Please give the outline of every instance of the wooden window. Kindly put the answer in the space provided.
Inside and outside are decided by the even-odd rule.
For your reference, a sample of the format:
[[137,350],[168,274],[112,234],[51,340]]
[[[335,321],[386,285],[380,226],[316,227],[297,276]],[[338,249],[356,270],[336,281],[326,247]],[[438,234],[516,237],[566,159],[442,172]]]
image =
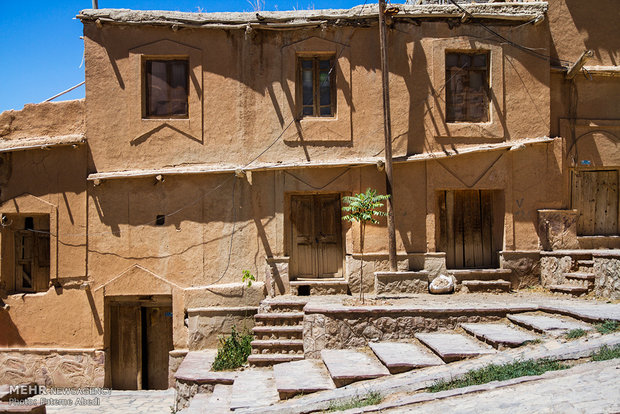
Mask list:
[[446,122],[489,122],[489,56],[487,52],[447,52],[445,64],[446,94]]
[[188,118],[189,67],[188,60],[146,60],[145,65],[145,112],[144,114],[146,118]]
[[336,109],[335,76],[334,57],[317,56],[313,57],[300,57],[298,63],[298,69],[297,95],[301,102],[300,108],[302,116],[319,117],[331,117],[335,116]]
[[50,255],[49,217],[26,217],[21,220],[16,219],[16,223],[24,223],[23,230],[16,230],[14,233],[15,251],[14,249],[15,261],[15,273],[14,290],[17,292],[35,292],[46,291],[49,285]]

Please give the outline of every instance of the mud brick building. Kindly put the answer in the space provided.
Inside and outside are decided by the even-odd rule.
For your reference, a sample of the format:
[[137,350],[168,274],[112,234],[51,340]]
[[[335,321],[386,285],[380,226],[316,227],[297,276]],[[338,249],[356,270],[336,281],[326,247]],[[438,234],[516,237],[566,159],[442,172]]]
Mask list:
[[[122,389],[166,388],[187,350],[213,348],[233,324],[251,326],[259,304],[268,295],[358,292],[361,260],[357,227],[341,220],[341,197],[372,188],[385,193],[383,125],[377,6],[368,4],[353,9],[247,13],[190,13],[99,9],[81,11],[77,16],[84,24],[86,100],[30,105],[0,114],[0,348],[0,383],[35,382],[59,386],[109,386]],[[594,275],[584,288],[604,297],[619,298],[618,169],[620,165],[620,45],[616,34],[619,23],[616,1],[550,0],[546,2],[512,2],[398,5],[389,18],[388,35],[394,163],[394,204],[399,272],[388,272],[386,223],[367,228],[363,289],[370,293],[422,293],[439,273],[454,274],[461,289],[516,289],[537,284],[552,290],[576,292],[567,276],[578,260],[590,262]],[[250,288],[240,282],[243,269],[258,278]]]

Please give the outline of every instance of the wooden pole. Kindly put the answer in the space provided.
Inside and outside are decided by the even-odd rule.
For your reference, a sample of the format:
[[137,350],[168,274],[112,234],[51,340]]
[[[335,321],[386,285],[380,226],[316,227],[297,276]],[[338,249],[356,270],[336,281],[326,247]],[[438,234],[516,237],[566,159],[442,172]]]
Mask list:
[[379,0],[379,29],[380,39],[381,61],[383,100],[385,151],[386,194],[390,196],[386,203],[387,209],[388,245],[390,271],[397,271],[395,228],[393,206],[393,191],[392,158],[391,119],[390,112],[389,83],[389,74],[387,50],[387,39],[385,18],[386,0]]

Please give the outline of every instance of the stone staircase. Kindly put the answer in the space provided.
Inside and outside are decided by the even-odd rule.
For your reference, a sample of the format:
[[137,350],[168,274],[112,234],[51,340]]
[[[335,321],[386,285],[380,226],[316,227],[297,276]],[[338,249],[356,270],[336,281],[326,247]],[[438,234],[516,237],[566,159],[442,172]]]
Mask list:
[[457,284],[457,288],[460,287],[461,292],[509,292],[511,289],[511,278],[512,270],[508,269],[455,269],[448,271],[456,278]]
[[279,363],[299,360],[304,358],[303,343],[303,308],[308,301],[275,298],[270,300],[266,300],[262,302],[258,312],[255,316],[255,326],[252,331],[256,338],[252,343],[252,353],[248,359],[249,364],[257,366],[267,366]]
[[590,256],[583,256],[583,258],[577,258],[570,272],[564,272],[562,275],[566,283],[550,285],[548,288],[551,292],[574,296],[579,296],[584,295],[592,291],[595,285],[594,262]]

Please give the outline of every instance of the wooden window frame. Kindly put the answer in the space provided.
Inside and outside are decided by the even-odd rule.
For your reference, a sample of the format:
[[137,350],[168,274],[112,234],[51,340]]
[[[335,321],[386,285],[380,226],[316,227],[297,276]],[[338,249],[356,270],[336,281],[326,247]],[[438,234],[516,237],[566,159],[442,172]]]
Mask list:
[[[297,77],[296,83],[297,87],[296,95],[298,104],[298,113],[301,118],[335,118],[337,106],[336,98],[337,94],[336,83],[336,59],[334,54],[303,54],[297,56],[297,65],[296,69]],[[303,115],[304,108],[310,106],[303,104],[303,77],[302,61],[312,60],[313,64],[312,74],[313,72],[313,105],[313,115]],[[319,73],[320,75],[319,61],[329,60],[330,68],[330,105],[320,105],[320,94]],[[330,115],[321,115],[320,112],[321,107],[326,107],[330,107]]]
[[[49,223],[47,228],[42,228],[36,225],[30,230],[26,229],[12,230],[14,236],[8,239],[13,242],[13,293],[34,293],[46,291],[50,281],[51,259],[51,249],[49,229]],[[19,251],[20,240],[26,237],[31,237],[31,257],[27,258],[21,258]],[[23,284],[23,279],[20,271],[20,267],[26,264],[30,264],[31,268],[31,286],[26,288]],[[38,216],[34,223],[40,222],[42,216]],[[24,219],[33,215],[23,214]]]
[[[491,121],[490,106],[491,99],[490,98],[490,51],[482,49],[474,50],[448,50],[445,50],[445,102],[446,106],[445,119],[447,123],[487,123]],[[468,85],[471,72],[479,72],[484,71],[485,76],[481,77],[485,80],[484,88],[485,110],[485,115],[484,119],[477,119],[469,117],[469,107],[467,103],[467,99],[462,103],[464,115],[463,119],[450,119],[448,114],[454,111],[449,111],[449,106],[456,104],[450,102],[449,96],[450,92],[449,82],[457,75],[453,73],[454,69],[447,66],[447,56],[450,54],[475,56],[478,55],[486,55],[485,66],[470,66],[467,68],[459,68],[463,71],[463,75],[467,80]]]
[[[143,100],[142,111],[143,119],[189,119],[190,104],[189,100],[190,80],[190,68],[189,59],[186,57],[176,57],[162,58],[144,58],[142,68]],[[186,88],[185,95],[187,112],[184,114],[170,114],[170,108],[167,115],[155,115],[149,114],[149,104],[150,96],[148,80],[149,68],[153,62],[166,62],[166,69],[167,83],[169,86],[170,82],[171,71],[169,68],[169,64],[182,62],[185,66]],[[168,106],[171,102],[169,88],[168,89]]]

